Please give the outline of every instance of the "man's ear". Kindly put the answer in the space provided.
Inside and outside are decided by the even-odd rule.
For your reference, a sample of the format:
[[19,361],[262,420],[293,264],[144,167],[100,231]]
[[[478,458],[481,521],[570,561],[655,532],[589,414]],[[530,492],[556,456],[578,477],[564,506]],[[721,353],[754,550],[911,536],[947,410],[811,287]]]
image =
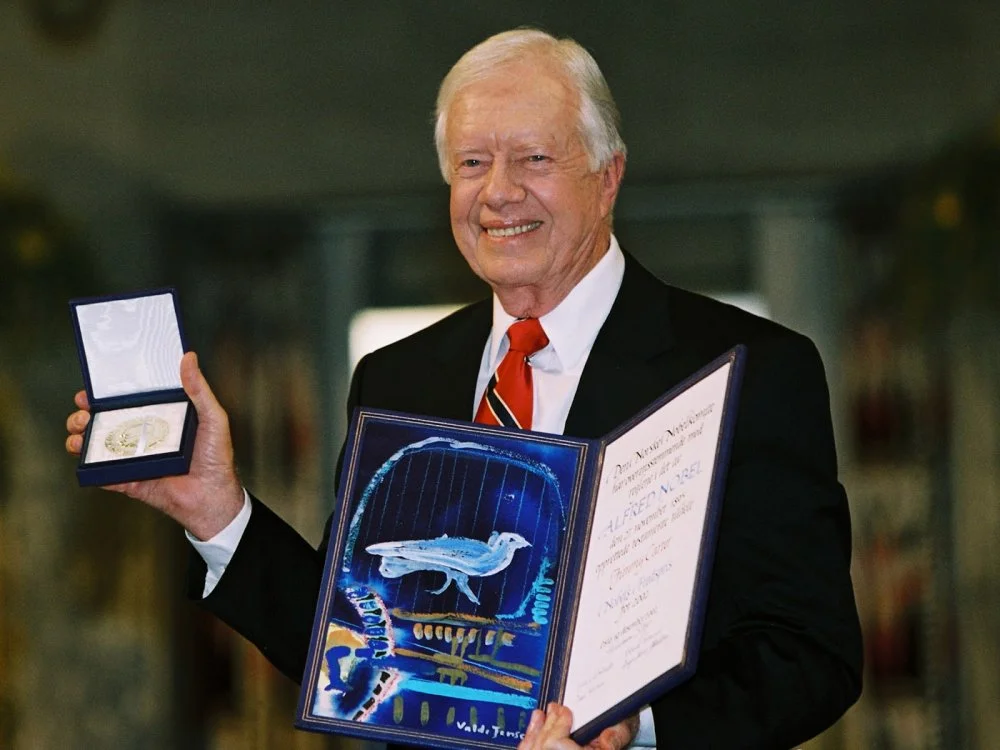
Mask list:
[[603,216],[610,216],[614,206],[621,184],[624,175],[626,159],[624,154],[620,151],[615,151],[607,165],[601,171],[601,211]]

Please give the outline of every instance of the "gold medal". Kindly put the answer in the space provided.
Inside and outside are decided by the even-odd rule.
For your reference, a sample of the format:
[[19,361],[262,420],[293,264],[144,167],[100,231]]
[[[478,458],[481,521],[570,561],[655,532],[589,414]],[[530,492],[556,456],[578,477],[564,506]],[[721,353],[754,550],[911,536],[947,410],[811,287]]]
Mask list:
[[170,430],[168,422],[160,417],[149,415],[139,417],[127,420],[109,431],[104,442],[105,448],[112,454],[122,457],[139,456],[160,444],[168,437]]

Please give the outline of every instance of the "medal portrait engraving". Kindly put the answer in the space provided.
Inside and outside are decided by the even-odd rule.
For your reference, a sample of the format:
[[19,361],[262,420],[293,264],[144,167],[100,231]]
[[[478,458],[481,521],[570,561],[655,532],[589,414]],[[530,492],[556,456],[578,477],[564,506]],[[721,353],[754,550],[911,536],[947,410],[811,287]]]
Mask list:
[[145,454],[147,450],[155,448],[164,442],[170,434],[170,425],[165,419],[152,415],[144,415],[139,417],[126,420],[109,431],[104,441],[105,448],[112,454],[122,457],[140,456]]
[[172,452],[180,449],[189,402],[183,401],[118,409],[95,413],[85,454],[85,463],[121,460]]

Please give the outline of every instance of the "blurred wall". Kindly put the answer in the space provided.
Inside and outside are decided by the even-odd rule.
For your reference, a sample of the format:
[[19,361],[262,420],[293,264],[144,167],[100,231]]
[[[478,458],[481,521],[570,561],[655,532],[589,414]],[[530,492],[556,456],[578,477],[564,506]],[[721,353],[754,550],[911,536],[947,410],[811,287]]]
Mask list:
[[1000,6],[983,0],[895,0],[874,4],[856,0],[836,3],[634,2],[623,8],[592,0],[543,4],[517,1],[489,8],[449,3],[338,4],[297,1],[283,3],[108,0],[105,18],[77,43],[46,38],[28,11],[33,1],[0,3],[0,153],[8,168],[72,203],[99,200],[89,190],[104,194],[104,206],[127,195],[101,189],[118,177],[118,188],[138,186],[178,196],[220,200],[421,189],[438,184],[429,124],[437,83],[461,52],[490,33],[527,22],[580,39],[600,60],[623,112],[625,137],[632,153],[628,181],[786,173],[842,173],[908,163],[926,156],[941,142],[978,119],[996,103]]

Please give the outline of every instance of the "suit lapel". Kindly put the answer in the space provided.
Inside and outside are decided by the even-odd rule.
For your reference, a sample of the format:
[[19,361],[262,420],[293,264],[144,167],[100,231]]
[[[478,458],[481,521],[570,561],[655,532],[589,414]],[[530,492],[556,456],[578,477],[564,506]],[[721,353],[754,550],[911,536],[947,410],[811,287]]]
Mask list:
[[567,420],[565,433],[570,436],[589,438],[601,437],[620,425],[689,374],[688,365],[675,351],[675,339],[671,326],[669,287],[650,274],[630,255],[626,254],[626,266],[621,288],[614,304],[596,339],[586,364]]
[[[589,355],[567,419],[565,434],[572,437],[598,438],[613,430],[704,363],[694,361],[676,346],[672,325],[670,287],[659,281],[626,252],[626,265],[621,289]],[[439,386],[424,393],[425,413],[465,421],[472,418],[475,388],[484,347],[492,325],[492,302],[487,299],[473,305],[454,317],[453,323],[439,338],[433,353],[434,363],[440,375]]]
[[439,386],[423,394],[426,398],[425,413],[442,417],[467,421],[472,419],[475,389],[483,352],[492,324],[492,301],[487,299],[473,305],[454,317],[452,326],[440,337],[433,352],[434,365],[438,374]]

